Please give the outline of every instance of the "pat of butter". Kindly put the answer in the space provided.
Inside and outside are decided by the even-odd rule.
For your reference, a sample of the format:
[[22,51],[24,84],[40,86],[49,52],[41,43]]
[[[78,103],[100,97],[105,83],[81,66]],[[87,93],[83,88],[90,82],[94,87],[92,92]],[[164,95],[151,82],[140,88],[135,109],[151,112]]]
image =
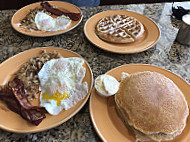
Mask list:
[[187,14],[183,16],[182,19],[187,25],[190,25],[190,14]]
[[116,94],[119,88],[119,84],[121,84],[112,76],[104,74],[105,75],[101,75],[96,78],[95,83],[95,87],[98,93],[104,96],[110,96],[115,94],[115,92]]

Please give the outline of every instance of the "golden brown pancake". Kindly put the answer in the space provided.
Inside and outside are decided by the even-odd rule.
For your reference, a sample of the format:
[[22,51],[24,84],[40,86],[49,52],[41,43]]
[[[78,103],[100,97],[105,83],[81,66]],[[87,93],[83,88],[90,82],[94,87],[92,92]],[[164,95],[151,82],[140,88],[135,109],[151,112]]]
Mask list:
[[186,121],[189,114],[189,111],[187,103],[183,94],[177,86],[170,79],[159,73],[146,71],[147,72],[141,72],[130,75],[123,79],[120,84],[119,90],[115,96],[115,101],[118,109],[123,120],[136,130],[144,134],[151,139],[156,141],[165,140],[171,140],[182,132],[186,125]]

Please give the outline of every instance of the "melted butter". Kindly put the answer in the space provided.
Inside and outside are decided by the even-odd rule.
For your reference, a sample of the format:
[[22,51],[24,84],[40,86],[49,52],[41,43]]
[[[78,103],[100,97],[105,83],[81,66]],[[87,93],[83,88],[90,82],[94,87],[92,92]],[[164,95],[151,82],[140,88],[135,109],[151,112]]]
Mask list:
[[46,93],[43,93],[42,96],[42,100],[48,100],[49,99],[54,100],[58,103],[56,103],[58,107],[60,105],[61,101],[68,98],[70,96],[65,92],[62,94],[58,92],[58,90],[55,92],[56,93],[50,96]]

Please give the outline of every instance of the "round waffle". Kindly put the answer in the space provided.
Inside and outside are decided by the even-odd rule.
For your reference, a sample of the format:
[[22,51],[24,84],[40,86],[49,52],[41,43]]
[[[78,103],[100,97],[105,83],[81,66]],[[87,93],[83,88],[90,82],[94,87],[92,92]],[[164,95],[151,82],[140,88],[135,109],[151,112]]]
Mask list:
[[113,16],[108,16],[103,18],[99,20],[95,28],[95,31],[98,36],[102,39],[109,42],[118,43],[124,43],[133,42],[144,33],[144,28],[141,22],[134,18],[129,16],[123,15],[111,15]]

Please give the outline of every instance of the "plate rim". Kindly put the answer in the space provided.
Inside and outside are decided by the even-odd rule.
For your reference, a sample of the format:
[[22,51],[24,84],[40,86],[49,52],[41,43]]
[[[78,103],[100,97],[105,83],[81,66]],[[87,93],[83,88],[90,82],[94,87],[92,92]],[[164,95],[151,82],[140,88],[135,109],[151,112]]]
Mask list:
[[81,15],[82,15],[80,19],[77,23],[77,24],[72,27],[66,31],[60,32],[63,30],[55,31],[59,33],[56,33],[47,35],[43,36],[45,35],[38,35],[38,33],[37,33],[33,35],[29,34],[31,33],[26,33],[19,30],[18,31],[19,26],[18,29],[15,25],[14,27],[14,23],[13,23],[15,15],[18,15],[20,11],[24,10],[25,9],[34,5],[40,4],[42,2],[35,2],[31,4],[25,6],[16,11],[13,15],[11,19],[11,25],[15,31],[16,31],[24,35],[32,37],[50,37],[66,33],[74,29],[75,28],[82,22],[83,18],[84,17],[82,12],[80,8],[73,4],[67,2],[61,1],[48,1],[46,2],[53,3],[57,2],[60,3],[66,3],[74,7],[80,11]]
[[[147,66],[155,68],[160,69],[163,71],[165,71],[173,75],[178,77],[179,79],[185,83],[190,87],[190,83],[189,83],[183,79],[183,78],[169,70],[159,67],[155,65],[149,64],[142,64],[136,63],[138,64],[127,64],[121,65],[117,67],[111,69],[104,74],[108,74],[114,70],[118,70],[117,69],[122,67],[125,66]],[[94,128],[96,132],[96,133],[102,141],[107,141],[101,133],[99,129],[98,128],[97,124],[95,123],[95,119],[93,114],[92,113],[92,102],[93,92],[95,92],[95,87],[93,87],[91,91],[91,93],[89,103],[89,108],[90,118]],[[189,116],[187,117],[190,117],[190,113]],[[108,100],[106,99],[105,99],[106,101]]]
[[46,131],[50,129],[54,128],[64,123],[70,119],[80,111],[84,106],[87,102],[91,94],[92,88],[93,90],[93,85],[94,81],[92,69],[91,69],[89,64],[88,63],[82,56],[75,52],[67,49],[56,47],[48,46],[50,47],[38,47],[26,50],[14,55],[14,56],[11,57],[7,59],[0,64],[0,68],[10,60],[14,59],[14,57],[21,55],[25,52],[32,52],[32,50],[36,50],[51,49],[65,50],[65,51],[73,53],[84,60],[90,72],[91,78],[90,77],[91,81],[91,85],[89,85],[89,91],[88,93],[83,100],[82,104],[69,116],[61,121],[56,123],[56,124],[48,126],[49,127],[42,128],[35,130],[34,129],[28,130],[22,130],[10,129],[6,127],[5,127],[0,124],[0,129],[10,132],[16,133],[27,134],[41,132]]
[[[123,54],[133,54],[142,52],[147,50],[154,46],[159,40],[161,35],[161,31],[157,24],[150,18],[148,18],[148,17],[133,11],[127,10],[106,10],[108,11],[103,11],[96,14],[95,14],[86,21],[84,27],[84,33],[89,42],[91,43],[97,47],[101,49],[112,53]],[[145,18],[154,24],[157,29],[158,33],[157,39],[152,43],[148,46],[140,50],[132,52],[126,51],[114,51],[107,49],[106,49],[98,44],[89,39],[88,32],[86,29],[87,27],[87,25],[89,22],[90,21],[94,18],[105,13],[107,13],[108,12],[127,12],[131,13],[136,14],[143,17],[144,18]],[[114,43],[109,43],[112,44]],[[105,40],[104,42],[106,42]]]

